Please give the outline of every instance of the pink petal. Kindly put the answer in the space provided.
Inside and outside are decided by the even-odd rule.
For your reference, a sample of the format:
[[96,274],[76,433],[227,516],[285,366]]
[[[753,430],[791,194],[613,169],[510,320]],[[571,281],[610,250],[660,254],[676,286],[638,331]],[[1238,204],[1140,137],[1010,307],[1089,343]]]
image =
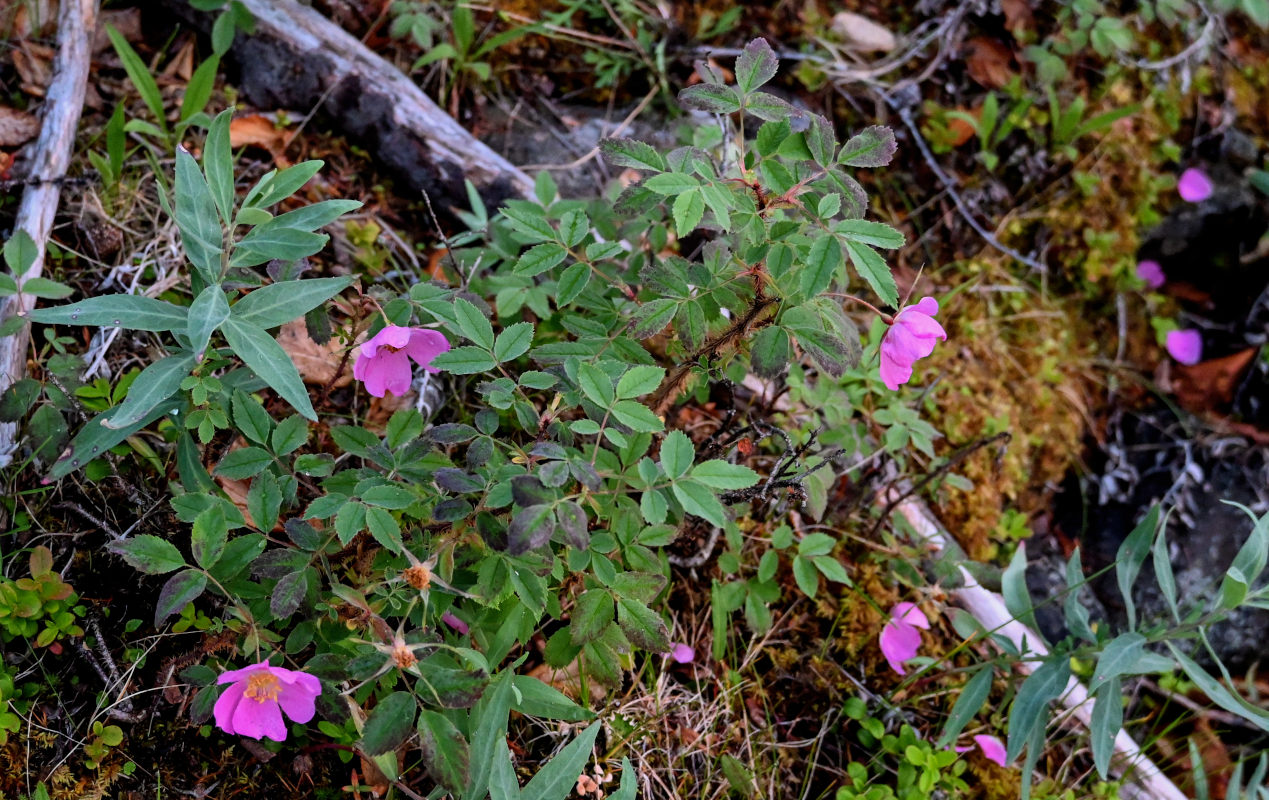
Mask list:
[[914,362],[919,359],[928,356],[933,350],[937,343],[937,339],[932,336],[927,337],[918,334],[906,319],[897,323],[887,332],[886,339],[893,353],[902,353],[902,358],[907,358]]
[[936,299],[932,297],[924,297],[918,303],[907,306],[904,310],[912,309],[924,315],[932,317],[937,315],[939,309],[939,305]]
[[261,702],[253,698],[244,698],[235,709],[233,716],[233,726],[237,734],[256,739],[266,737],[276,741],[284,741],[287,735],[287,730],[277,702],[268,700]]
[[946,340],[946,333],[942,326],[931,316],[920,313],[907,313],[900,321],[911,334],[918,337],[931,340],[935,339]]
[[231,683],[246,679],[250,674],[260,671],[270,671],[274,669],[269,666],[266,660],[237,670],[226,671],[217,677],[217,684]]
[[225,690],[216,701],[213,711],[216,725],[226,733],[232,735],[236,733],[232,723],[236,708],[243,699],[245,688],[245,683],[238,683]]
[[297,684],[290,686],[284,685],[278,695],[278,702],[285,714],[294,722],[303,724],[309,722],[315,714],[315,694],[306,687]]
[[931,627],[927,617],[916,604],[909,602],[900,602],[892,609],[891,616],[896,622],[928,630]]
[[434,373],[438,373],[439,369],[429,366],[436,356],[449,350],[451,346],[445,336],[438,331],[429,329],[412,329],[406,351],[413,360],[428,371]]
[[902,663],[915,657],[921,643],[920,633],[917,629],[909,625],[892,620],[884,627],[880,637],[880,647],[885,658],[893,670],[900,675],[907,675]]
[[901,361],[896,359],[883,340],[881,350],[880,375],[887,388],[893,391],[897,389],[911,378],[913,370],[911,361]]
[[376,357],[381,347],[388,346],[399,349],[404,348],[409,344],[411,331],[413,329],[392,325],[388,325],[373,337],[361,345],[361,353],[370,358]]
[[461,634],[465,635],[469,632],[469,628],[468,624],[464,622],[449,611],[445,611],[441,618],[443,622]]
[[1192,203],[1199,203],[1209,198],[1213,192],[1213,185],[1209,177],[1201,170],[1197,168],[1189,168],[1182,173],[1178,182],[1178,192],[1183,200]]
[[1007,752],[1006,748],[999,738],[991,735],[976,735],[973,738],[983,752],[984,757],[1002,767],[1007,767]]
[[938,311],[938,301],[931,297],[925,297],[915,304],[904,307],[896,316],[890,328],[886,332],[879,347],[881,358],[881,376],[888,389],[895,390],[911,378],[913,364],[919,359],[931,354],[939,340],[947,340],[946,330],[933,318]]
[[381,351],[379,355],[370,360],[365,369],[363,381],[368,392],[375,397],[384,397],[387,391],[399,397],[409,391],[412,376],[409,359],[404,351],[389,352]]
[[1192,365],[1197,363],[1201,360],[1202,352],[1202,338],[1200,332],[1194,329],[1170,331],[1166,337],[1166,349],[1175,360],[1184,365]]
[[684,664],[693,662],[695,658],[695,654],[694,650],[690,645],[683,643],[675,643],[668,655],[677,663]]
[[[300,671],[285,670],[280,668],[274,668],[275,673],[285,685],[293,685],[315,697],[322,694],[322,688],[320,680],[316,677],[307,673]],[[281,672],[286,675],[277,674]]]
[[1158,262],[1151,260],[1146,260],[1138,263],[1136,269],[1136,275],[1151,288],[1156,289],[1160,288],[1166,281],[1166,276]]
[[973,748],[972,746],[957,746],[953,748],[955,752],[960,753],[970,752]]

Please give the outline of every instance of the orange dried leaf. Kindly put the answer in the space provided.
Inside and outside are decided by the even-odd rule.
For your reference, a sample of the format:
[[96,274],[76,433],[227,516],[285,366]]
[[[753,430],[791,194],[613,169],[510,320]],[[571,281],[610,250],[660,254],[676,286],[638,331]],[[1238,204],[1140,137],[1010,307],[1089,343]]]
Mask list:
[[289,138],[287,130],[277,126],[271,119],[259,114],[252,114],[234,118],[230,124],[230,145],[235,149],[246,146],[258,147],[269,152],[279,167],[289,166],[284,154]]
[[1205,361],[1190,366],[1176,365],[1175,370],[1175,393],[1181,405],[1192,412],[1201,413],[1229,407],[1242,375],[1259,351],[1253,347],[1231,355]]
[[353,379],[351,368],[352,362],[351,356],[345,363],[343,356],[344,345],[335,337],[323,345],[319,344],[309,337],[304,321],[300,319],[286,324],[279,330],[277,341],[292,359],[305,383],[336,388],[341,388],[350,384]]
[[1014,73],[1012,65],[1013,56],[1011,50],[998,40],[987,37],[975,37],[965,43],[967,68],[970,75],[975,81],[986,88],[1000,88],[1007,84]]

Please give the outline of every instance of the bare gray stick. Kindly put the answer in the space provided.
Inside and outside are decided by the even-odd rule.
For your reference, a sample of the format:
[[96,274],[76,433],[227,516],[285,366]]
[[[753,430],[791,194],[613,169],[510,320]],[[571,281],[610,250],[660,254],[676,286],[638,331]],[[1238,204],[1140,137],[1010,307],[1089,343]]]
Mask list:
[[[27,232],[36,244],[37,258],[19,284],[41,275],[45,250],[59,201],[61,179],[65,177],[73,151],[73,145],[85,95],[91,56],[91,44],[98,8],[98,0],[62,0],[59,12],[58,51],[53,63],[53,76],[46,92],[41,130],[28,162],[27,183],[17,212],[14,229]],[[0,339],[0,392],[25,377],[27,352],[30,339],[29,327],[24,325],[16,334]],[[0,299],[0,320],[27,313],[34,307],[35,297],[19,294]],[[0,424],[0,466],[8,465],[16,449],[17,425],[12,423]]]

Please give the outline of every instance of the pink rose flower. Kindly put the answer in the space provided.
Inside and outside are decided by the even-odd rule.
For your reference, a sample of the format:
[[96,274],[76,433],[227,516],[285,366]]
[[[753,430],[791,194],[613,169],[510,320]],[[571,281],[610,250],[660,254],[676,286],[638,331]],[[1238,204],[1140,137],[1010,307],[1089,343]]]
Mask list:
[[895,317],[880,346],[880,375],[887,388],[895,390],[910,379],[915,361],[929,355],[934,349],[937,340],[946,340],[946,332],[934,318],[938,311],[938,303],[934,298],[926,297],[916,304],[904,307]]
[[469,632],[469,626],[450,611],[443,612],[441,620],[447,625],[459,633],[465,635]]
[[1136,275],[1152,289],[1159,289],[1166,281],[1166,276],[1158,262],[1151,260],[1146,260],[1138,263],[1136,269]]
[[664,655],[670,657],[677,663],[681,664],[692,663],[695,658],[695,653],[693,648],[689,645],[685,643],[674,643],[670,651]]
[[315,698],[322,693],[321,681],[307,673],[271,666],[265,661],[241,669],[224,672],[217,680],[218,684],[233,684],[215,701],[214,712],[215,724],[228,734],[245,736],[259,740],[264,737],[280,742],[286,739],[287,729],[282,713],[296,723],[306,723],[313,718],[315,711]]
[[[987,735],[975,735],[973,739],[983,753],[984,757],[1002,767],[1007,767],[1007,749],[998,737]],[[954,748],[957,753],[969,752],[973,747],[959,746]]]
[[1194,329],[1168,331],[1165,342],[1167,351],[1175,360],[1184,365],[1192,365],[1197,363],[1201,360],[1202,352],[1202,338],[1200,332]]
[[920,629],[929,629],[930,623],[922,611],[914,603],[904,602],[896,605],[891,612],[891,619],[883,629],[880,638],[880,646],[883,654],[892,669],[899,675],[907,675],[902,664],[915,657],[921,643]]
[[436,330],[389,325],[360,346],[359,353],[353,369],[354,377],[364,383],[368,392],[375,397],[385,397],[385,391],[399,397],[409,391],[412,376],[409,358],[433,374],[440,371],[429,365],[436,356],[451,349],[444,335]]
[[1178,192],[1183,200],[1192,203],[1199,203],[1209,198],[1213,192],[1213,185],[1209,177],[1199,168],[1188,168],[1181,175],[1178,182]]

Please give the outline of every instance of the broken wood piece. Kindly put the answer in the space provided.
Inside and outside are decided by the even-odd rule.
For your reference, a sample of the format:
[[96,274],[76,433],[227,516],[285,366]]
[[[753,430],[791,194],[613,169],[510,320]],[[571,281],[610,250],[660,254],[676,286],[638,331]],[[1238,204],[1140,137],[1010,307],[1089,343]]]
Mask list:
[[[18,282],[19,287],[28,280],[41,276],[45,250],[59,202],[61,180],[67,174],[86,90],[90,64],[92,40],[98,8],[98,0],[61,0],[58,22],[58,49],[53,64],[53,74],[46,91],[39,137],[33,147],[24,178],[27,184],[16,214],[14,229],[25,231],[36,244],[36,260]],[[0,392],[25,377],[27,351],[30,339],[29,326],[24,325],[16,334],[0,339]],[[20,293],[0,299],[0,320],[27,313],[34,307],[35,297]],[[4,422],[0,427],[0,467],[12,461],[17,443],[17,424]]]
[[318,106],[350,134],[361,139],[380,160],[397,172],[410,188],[466,205],[464,179],[472,180],[488,206],[495,207],[505,199],[532,196],[533,182],[520,170],[468,132],[434,102],[405,74],[312,8],[290,0],[242,0],[256,21],[253,35],[238,34],[231,54],[241,70],[239,86],[246,101],[261,109],[310,109]]

